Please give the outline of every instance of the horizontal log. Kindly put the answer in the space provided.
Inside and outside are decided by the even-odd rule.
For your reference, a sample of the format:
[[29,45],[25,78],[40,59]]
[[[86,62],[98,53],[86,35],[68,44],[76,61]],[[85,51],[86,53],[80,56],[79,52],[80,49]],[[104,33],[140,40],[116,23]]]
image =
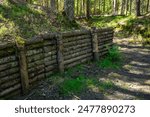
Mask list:
[[36,71],[37,70],[42,69],[46,66],[43,64],[41,65],[37,65],[39,66],[32,67],[29,69],[28,70],[28,74],[30,74]]
[[92,46],[91,43],[82,43],[84,44],[80,44],[75,46],[68,47],[64,47],[63,51],[66,52],[71,51],[69,50],[74,50],[80,48],[89,46],[90,48]]
[[54,64],[50,66],[47,66],[45,69],[46,72],[52,71],[56,69],[58,69],[58,64]]
[[0,71],[3,71],[14,67],[18,67],[19,66],[17,61],[13,61],[15,62],[12,62],[5,64],[0,65]]
[[33,62],[39,60],[44,59],[44,54],[42,53],[41,53],[28,57],[27,58],[27,62],[30,62],[28,63]]
[[[8,94],[2,97],[3,100],[7,100],[5,99],[11,100],[14,98],[11,98],[22,94],[20,93],[22,92],[21,89],[16,89],[18,90],[15,90]],[[0,97],[0,99],[1,99],[1,98]]]
[[65,43],[62,45],[65,47],[69,47],[67,46],[71,47],[69,46],[74,46],[86,43],[90,43],[91,41],[91,39],[82,39],[84,40],[79,40],[71,42]]
[[47,46],[56,46],[57,42],[56,44],[56,39],[50,39],[52,40],[48,40],[44,41],[44,44],[42,45]]
[[46,78],[50,78],[52,74],[53,75],[56,71],[57,70],[53,71],[55,70],[51,71],[49,71],[45,73]]
[[91,49],[92,49],[92,46],[84,46],[86,47],[78,48],[73,50],[67,51],[69,52],[65,52],[64,51],[63,56],[67,56],[74,53],[86,50]]
[[13,48],[8,50],[6,49],[3,51],[0,50],[0,58],[5,57],[11,56],[15,56],[16,55],[15,48],[14,50]]
[[40,69],[33,72],[29,74],[29,78],[31,79],[39,75],[44,74],[45,70],[45,68],[41,69]]
[[111,27],[110,28],[106,28],[96,29],[97,34],[98,33],[102,32],[106,32],[113,31],[115,29]]
[[57,51],[55,50],[49,52],[45,53],[44,52],[44,57],[56,56],[57,55]]
[[92,56],[92,53],[88,53],[86,54],[72,59],[66,60],[65,59],[64,64],[68,64],[74,62],[74,61],[78,61],[79,59],[79,61],[83,59],[81,58],[85,58],[89,56]]
[[0,65],[3,64],[10,62],[16,61],[17,60],[15,55],[13,56],[9,56],[0,58]]
[[8,48],[12,48],[16,46],[15,43],[6,43],[2,42],[4,43],[0,43],[0,50],[4,50]]
[[102,39],[98,38],[98,42],[102,42],[111,40],[112,42],[113,40],[113,38],[112,37],[108,37],[104,39]]
[[16,79],[9,81],[2,84],[1,85],[1,89],[4,90],[7,88],[11,87],[18,84],[21,84],[21,80],[19,79]]
[[99,46],[99,50],[100,50],[107,47],[108,45],[108,47],[112,47],[113,43],[110,43],[106,44]]
[[106,40],[108,41],[99,42],[98,45],[100,46],[106,44],[112,43],[113,40]]
[[2,97],[18,89],[21,89],[21,85],[19,84],[15,85],[14,86],[2,91],[1,93],[0,91],[0,97]]
[[105,35],[101,36],[98,36],[98,39],[103,40],[105,40],[107,38],[113,38],[113,35]]
[[79,56],[86,55],[84,54],[92,53],[92,49],[88,49],[86,50],[81,51],[68,55],[69,56],[64,56],[64,60],[66,60],[78,57]]
[[67,65],[65,65],[65,68],[68,68],[73,67],[82,63],[92,60],[94,58],[92,56],[88,56],[88,57],[81,59],[83,60],[76,61]]
[[39,81],[39,79],[44,79],[45,77],[45,75],[43,74],[39,74],[41,75],[38,75],[35,77],[31,79],[29,79],[29,84],[32,85],[32,83],[37,82],[35,81]]
[[4,71],[1,71],[0,73],[0,78],[11,75],[15,73],[19,73],[19,67],[16,67],[8,69]]
[[31,69],[29,68],[34,67],[40,65],[44,65],[44,59],[40,59],[42,60],[35,61],[29,64],[28,65],[28,69]]
[[108,54],[108,51],[103,51],[105,52],[100,52],[99,56],[102,57],[107,54]]
[[6,82],[8,82],[12,80],[20,78],[20,74],[19,73],[15,73],[10,75],[9,75],[2,78],[0,78],[0,85]]
[[69,37],[74,36],[83,35],[90,34],[90,30],[78,30],[74,31],[64,32],[62,33],[63,39],[65,37]]
[[63,43],[66,43],[75,41],[89,38],[90,40],[92,38],[90,34],[86,34],[88,35],[75,36],[76,37],[65,38],[63,39]]
[[43,42],[40,42],[36,43],[26,46],[26,49],[29,50],[39,49],[44,47]]
[[52,60],[50,61],[45,61],[45,66],[49,66],[55,64],[57,64],[57,60]]
[[56,51],[57,50],[57,46],[44,46],[43,51],[44,49],[44,53],[51,52],[52,51]]
[[26,53],[26,56],[29,57],[33,55],[40,54],[38,53],[43,53],[43,48],[39,48],[41,49],[28,50]]

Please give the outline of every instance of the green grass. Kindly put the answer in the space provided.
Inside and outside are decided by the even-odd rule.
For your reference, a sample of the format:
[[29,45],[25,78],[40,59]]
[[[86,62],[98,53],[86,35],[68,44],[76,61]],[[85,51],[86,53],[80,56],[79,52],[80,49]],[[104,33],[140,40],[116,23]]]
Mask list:
[[102,82],[97,80],[99,79],[86,77],[82,75],[80,75],[80,76],[74,79],[65,79],[65,81],[60,84],[60,94],[67,96],[68,95],[72,94],[76,95],[80,95],[83,91],[88,90],[93,90],[93,88],[97,88],[99,91],[103,93],[103,92],[113,88],[114,86],[114,84],[110,81],[106,81]]
[[41,7],[36,7],[33,5],[28,4],[24,5],[21,5],[13,4],[7,1],[1,4],[0,5],[0,13],[1,11],[0,18],[0,41],[4,41],[8,40],[13,41],[17,38],[20,39],[27,39],[39,34],[47,32],[51,32],[68,30],[77,29],[79,28],[77,23],[75,22],[68,22],[68,21],[63,15],[54,13],[55,12],[48,10],[50,9],[44,9]]
[[119,69],[121,66],[122,56],[119,50],[118,46],[113,46],[112,48],[108,48],[108,52],[107,56],[103,59],[97,62],[97,65],[102,68],[110,68]]

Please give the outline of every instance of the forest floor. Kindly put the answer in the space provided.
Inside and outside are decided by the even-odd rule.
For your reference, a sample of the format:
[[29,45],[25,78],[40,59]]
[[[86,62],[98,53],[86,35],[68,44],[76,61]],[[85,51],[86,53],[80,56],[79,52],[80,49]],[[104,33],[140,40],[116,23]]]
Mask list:
[[[38,99],[43,100],[77,100],[116,100],[120,99],[123,100],[150,99],[150,48],[137,45],[133,45],[128,42],[129,38],[125,38],[121,39],[115,38],[114,41],[120,48],[120,50],[123,55],[123,59],[121,67],[119,69],[115,69],[109,68],[103,69],[97,66],[97,64],[93,62],[90,62],[83,64],[79,67],[77,67],[71,70],[66,72],[66,74],[62,75],[58,75],[58,74],[51,77],[45,81],[41,82],[38,87],[35,88],[28,96],[15,98],[17,99],[38,100]],[[61,87],[64,80],[68,78],[67,77],[72,79],[73,82],[68,83],[73,85],[69,88],[66,86]],[[74,82],[73,80],[80,77],[80,78],[82,82],[82,76],[87,76],[85,78],[80,86],[80,82]],[[80,87],[83,88],[83,83],[87,84],[85,89],[79,92],[75,92],[75,90],[79,90]],[[66,88],[66,90],[70,91],[69,93],[61,90],[62,88]],[[73,86],[75,89],[74,91]]]

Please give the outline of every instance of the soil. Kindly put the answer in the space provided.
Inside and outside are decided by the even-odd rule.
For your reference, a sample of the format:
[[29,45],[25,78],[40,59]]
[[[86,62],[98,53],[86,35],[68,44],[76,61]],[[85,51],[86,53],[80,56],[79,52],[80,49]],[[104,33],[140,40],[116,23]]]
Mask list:
[[[58,85],[60,81],[59,82],[54,84],[49,80],[43,81],[34,90],[33,89],[29,95],[22,97],[18,97],[14,99],[38,100],[134,100],[141,99],[146,100],[150,99],[150,47],[145,47],[138,45],[132,45],[128,43],[127,39],[121,39],[121,40],[116,38],[113,42],[119,45],[120,49],[123,54],[123,64],[121,68],[122,69],[102,69],[98,67],[94,64],[93,63],[89,63],[83,64],[82,74],[89,76],[93,78],[95,77],[96,78],[100,81],[108,80],[113,82],[115,86],[111,89],[104,92],[100,92],[96,89],[83,91],[81,94],[77,95],[71,94],[68,96],[63,96],[59,91],[59,85]],[[74,77],[79,75],[81,71],[77,70],[73,72],[72,76]]]

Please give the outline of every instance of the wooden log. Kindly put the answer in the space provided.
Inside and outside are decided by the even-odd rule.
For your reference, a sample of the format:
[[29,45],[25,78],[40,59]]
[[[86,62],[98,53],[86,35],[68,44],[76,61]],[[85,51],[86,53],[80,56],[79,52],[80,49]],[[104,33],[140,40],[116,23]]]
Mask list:
[[11,48],[12,49],[6,49],[2,51],[0,49],[0,58],[5,57],[11,56],[15,56],[15,49]]
[[28,69],[28,74],[30,74],[36,71],[37,70],[42,69],[46,66],[44,65],[39,65],[35,67],[30,67],[32,68]]
[[16,61],[16,56],[6,56],[8,57],[4,57],[0,58],[0,65],[5,64],[11,62]]
[[107,47],[108,45],[108,47],[112,47],[113,43],[109,43],[104,45],[99,46],[99,48],[100,50]]
[[56,51],[57,49],[57,47],[55,46],[44,46],[43,50],[44,48],[44,53],[51,52],[52,51]]
[[40,65],[44,65],[44,59],[40,59],[42,60],[35,61],[29,64],[28,65],[28,69],[29,69],[33,67]]
[[0,71],[3,71],[8,69],[13,68],[18,66],[18,62],[17,61],[13,61],[15,62],[12,62],[5,64],[0,65]]
[[49,51],[51,52],[44,53],[44,57],[57,56],[57,51],[55,50],[53,51]]
[[97,34],[98,33],[105,32],[113,31],[115,29],[111,27],[110,28],[106,28],[96,29]]
[[64,64],[68,64],[74,62],[74,61],[78,61],[79,59],[79,61],[83,59],[81,58],[85,58],[89,56],[92,56],[92,53],[87,53],[87,54],[74,58],[67,60],[64,61]]
[[12,92],[21,88],[21,85],[19,84],[15,85],[14,86],[2,91],[1,93],[0,91],[0,97],[2,97]]
[[101,42],[97,43],[99,44],[99,46],[106,44],[112,43],[112,40],[109,40]]
[[91,40],[90,38],[88,39],[79,40],[75,41],[66,43],[64,43],[64,47],[76,46],[77,45],[87,43],[89,42],[90,44]]
[[15,43],[0,43],[0,50],[5,50],[6,49],[15,47]]
[[91,43],[84,43],[79,45],[68,47],[64,47],[64,52],[69,52],[67,51],[74,50],[80,48],[89,46],[90,47],[91,47]]
[[27,61],[28,63],[36,61],[43,59],[44,59],[44,57],[43,53],[40,53],[29,57],[27,57]]
[[20,82],[20,79],[14,79],[16,80],[12,80],[8,82],[1,84],[1,89],[4,90],[15,85],[20,84],[21,80]]
[[0,72],[0,78],[11,75],[15,73],[18,73],[19,72],[19,68],[17,67],[13,67],[15,68],[8,69],[4,71]]
[[66,69],[77,65],[88,61],[92,60],[93,57],[91,56],[87,57],[82,59],[83,60],[72,62],[74,63],[66,64],[65,67]]
[[45,74],[41,74],[39,75],[38,75],[35,77],[31,79],[29,79],[29,84],[32,85],[32,83],[37,82],[35,81],[39,81],[39,79],[44,79],[45,78]]
[[86,47],[78,48],[73,50],[67,51],[69,52],[64,52],[63,56],[64,55],[65,56],[78,52],[90,49],[92,49],[92,46],[84,46]]
[[26,52],[26,56],[29,57],[34,55],[39,54],[43,52],[43,49],[41,48],[39,49],[29,50]]
[[78,52],[65,56],[64,55],[64,60],[66,60],[78,57],[79,56],[89,53],[92,53],[92,49],[87,49],[89,50],[86,50]]
[[20,78],[20,74],[18,73],[13,73],[15,74],[8,75],[2,78],[0,78],[0,85],[6,82],[9,82],[11,80]]
[[55,65],[47,66],[45,69],[46,72],[52,71],[58,69],[58,64],[53,64]]
[[56,60],[52,60],[50,61],[45,61],[45,66],[49,66],[57,63],[57,61]]
[[46,78],[50,78],[52,74],[53,74],[57,71],[55,70],[51,71],[49,71],[45,73]]
[[64,64],[63,51],[63,45],[62,38],[62,34],[58,34],[57,37],[57,59],[59,71],[62,73],[64,72]]
[[92,36],[92,48],[93,46],[92,50],[93,48],[93,53],[94,57],[93,57],[95,61],[98,61],[99,59],[99,55],[98,42],[98,37],[96,32],[96,28],[92,28],[91,32]]
[[84,39],[91,38],[91,35],[89,34],[85,35],[83,35],[74,37],[66,38],[63,39],[63,43],[67,43],[70,42]]
[[64,32],[62,33],[63,39],[65,37],[69,37],[76,36],[89,34],[91,32],[88,30],[81,30],[83,31],[79,30],[75,30],[77,31]]
[[29,89],[29,79],[27,67],[27,62],[26,53],[25,46],[23,45],[16,44],[18,49],[18,55],[20,68],[21,82],[22,92],[23,94],[27,94]]
[[103,39],[99,38],[98,37],[98,41],[101,42],[111,40],[112,42],[113,38],[114,37],[108,37]]
[[16,89],[18,90],[15,90],[8,94],[2,97],[2,99],[0,96],[0,99],[6,100],[9,99],[7,100],[12,100],[12,96],[13,97],[17,96],[21,94],[21,89]]
[[35,69],[34,72],[33,72],[29,74],[29,78],[31,78],[35,77],[35,76],[40,74],[44,74],[45,70],[45,68],[41,68],[43,69]]

